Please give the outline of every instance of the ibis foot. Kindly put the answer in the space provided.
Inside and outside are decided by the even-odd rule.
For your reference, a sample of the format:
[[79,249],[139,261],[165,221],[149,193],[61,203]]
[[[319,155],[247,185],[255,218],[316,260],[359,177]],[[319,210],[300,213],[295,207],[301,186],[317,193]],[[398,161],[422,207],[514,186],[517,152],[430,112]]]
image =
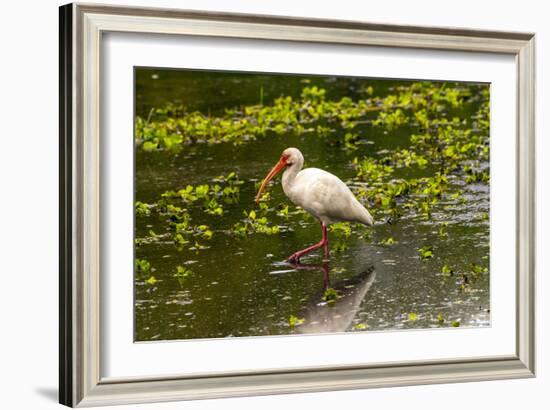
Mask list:
[[323,248],[324,252],[324,260],[328,260],[330,254],[329,249],[328,237],[327,233],[327,229],[325,224],[321,222],[322,238],[320,242],[302,250],[296,252],[289,257],[287,261],[292,263],[299,262],[301,257],[311,252],[320,248]]
[[300,261],[300,256],[295,253],[288,258],[287,257],[287,262],[292,263],[290,264],[299,263]]

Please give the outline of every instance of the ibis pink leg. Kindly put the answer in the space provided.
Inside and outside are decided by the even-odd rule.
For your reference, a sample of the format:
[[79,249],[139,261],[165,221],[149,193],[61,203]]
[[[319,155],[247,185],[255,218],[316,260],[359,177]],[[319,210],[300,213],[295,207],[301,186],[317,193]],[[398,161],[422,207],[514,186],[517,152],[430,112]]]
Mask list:
[[322,240],[318,243],[307,248],[296,252],[289,257],[287,261],[294,262],[298,262],[302,256],[322,247],[324,248],[325,258],[328,258],[329,254],[328,245],[328,240],[327,227],[321,221],[322,236]]

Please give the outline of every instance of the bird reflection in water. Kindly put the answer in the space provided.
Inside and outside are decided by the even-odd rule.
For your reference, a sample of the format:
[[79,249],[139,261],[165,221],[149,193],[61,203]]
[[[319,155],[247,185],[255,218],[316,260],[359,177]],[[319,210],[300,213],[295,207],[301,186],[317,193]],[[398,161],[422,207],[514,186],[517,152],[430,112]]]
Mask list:
[[[314,295],[311,299],[309,305],[298,315],[305,319],[303,324],[296,328],[296,333],[329,333],[344,332],[350,329],[352,322],[375,279],[376,273],[373,266],[369,266],[361,269],[359,273],[351,278],[341,280],[331,284],[329,262],[326,261],[321,264],[313,264],[293,263],[289,264],[296,270],[320,270],[323,274],[323,285],[322,290]],[[323,296],[328,289],[334,289],[339,297],[332,303],[323,301]]]

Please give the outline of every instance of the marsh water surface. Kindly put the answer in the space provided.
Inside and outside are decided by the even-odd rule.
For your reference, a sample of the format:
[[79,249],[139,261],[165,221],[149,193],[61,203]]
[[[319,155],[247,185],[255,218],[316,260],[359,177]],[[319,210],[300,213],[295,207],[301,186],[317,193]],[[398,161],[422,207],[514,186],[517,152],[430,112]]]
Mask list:
[[[364,202],[377,219],[373,229],[351,224],[351,232],[337,229],[329,233],[332,250],[330,261],[323,261],[317,252],[304,257],[299,265],[288,264],[284,260],[295,251],[320,241],[319,223],[294,207],[283,194],[279,179],[270,186],[265,214],[270,226],[278,226],[275,233],[234,234],[234,227],[254,209],[258,219],[262,213],[254,202],[258,184],[287,147],[294,146],[302,151],[307,167],[322,168],[338,176],[355,190],[370,182],[358,180],[353,158],[379,158],[396,149],[408,146],[411,135],[419,132],[415,121],[391,128],[371,126],[378,113],[374,112],[353,129],[359,136],[351,149],[344,149],[329,138],[320,138],[315,130],[308,132],[283,131],[236,143],[222,142],[213,144],[193,141],[176,150],[146,150],[136,147],[135,200],[151,208],[136,215],[136,259],[148,262],[144,275],[136,272],[135,295],[135,337],[137,341],[244,336],[277,335],[312,332],[371,331],[417,328],[490,326],[489,282],[489,185],[487,181],[464,182],[464,178],[449,179],[448,189],[461,195],[441,194],[430,205],[429,213],[397,203],[401,210],[397,215],[376,209],[380,204]],[[281,96],[299,98],[304,87],[316,86],[326,90],[326,99],[365,98],[365,93],[385,97],[405,82],[367,79],[281,76],[146,69],[136,69],[136,116],[153,122],[152,110],[171,104],[182,104],[189,112],[198,111],[207,116],[223,115],[225,110],[254,105],[268,105]],[[191,236],[186,244],[178,247],[169,231],[170,215],[156,212],[155,207],[163,193],[205,184],[225,186],[222,177],[236,173],[238,194],[217,199],[222,212],[205,212],[205,200],[188,201],[180,205],[193,224],[207,226],[210,233]],[[480,108],[480,100],[471,98],[444,114],[465,119],[460,126],[469,128]],[[429,163],[421,167],[407,166],[394,170],[394,178],[420,178],[437,172],[437,165]],[[474,97],[485,85],[464,85],[465,89]],[[480,170],[488,167],[488,161],[480,161]]]

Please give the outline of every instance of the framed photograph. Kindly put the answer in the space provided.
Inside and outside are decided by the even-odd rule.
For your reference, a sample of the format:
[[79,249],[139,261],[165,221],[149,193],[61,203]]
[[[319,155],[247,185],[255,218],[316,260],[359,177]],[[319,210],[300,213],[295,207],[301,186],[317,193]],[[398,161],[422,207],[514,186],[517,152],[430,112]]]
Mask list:
[[529,377],[534,377],[534,214],[534,34],[530,34],[175,10],[71,4],[60,8],[60,403],[73,407]]

